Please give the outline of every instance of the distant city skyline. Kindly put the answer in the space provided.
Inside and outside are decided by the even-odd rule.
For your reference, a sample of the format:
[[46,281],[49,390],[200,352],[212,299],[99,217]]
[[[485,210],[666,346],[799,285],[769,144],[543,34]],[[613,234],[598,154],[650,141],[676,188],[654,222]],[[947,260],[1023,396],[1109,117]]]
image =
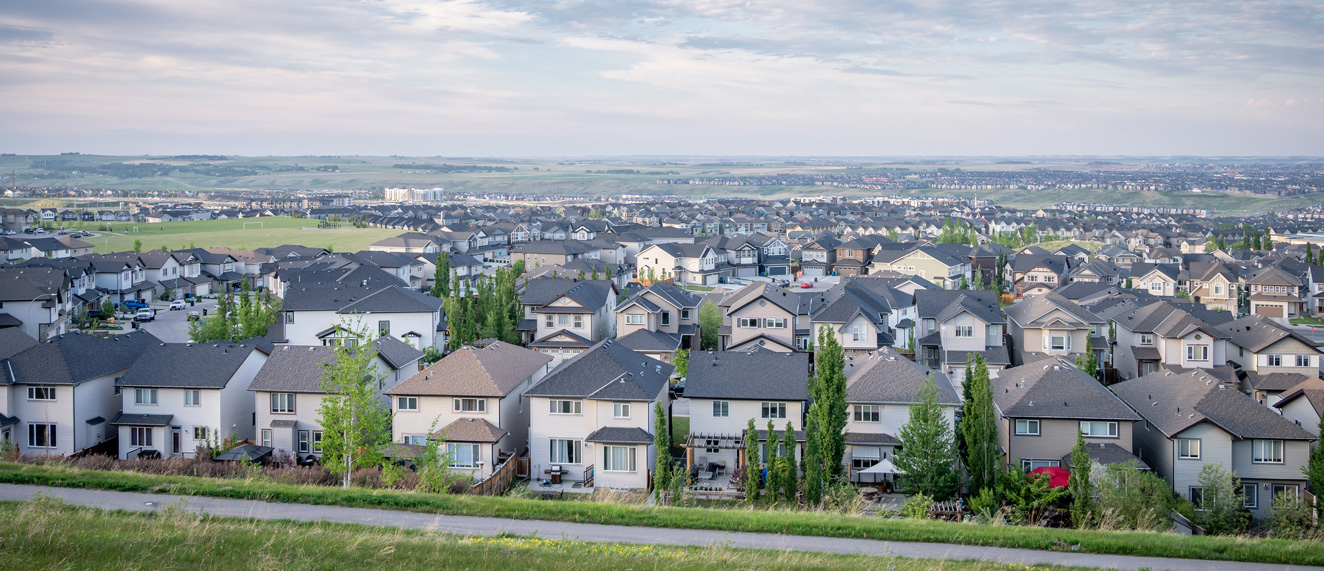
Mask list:
[[179,2],[110,0],[20,1],[0,5],[0,152],[18,153],[487,156],[515,157],[652,155],[793,156],[1143,156],[1147,155],[1322,156],[1324,145],[1324,4],[1302,0],[1153,4],[1137,1],[916,3],[845,0],[830,3],[679,0],[664,2],[408,1]]

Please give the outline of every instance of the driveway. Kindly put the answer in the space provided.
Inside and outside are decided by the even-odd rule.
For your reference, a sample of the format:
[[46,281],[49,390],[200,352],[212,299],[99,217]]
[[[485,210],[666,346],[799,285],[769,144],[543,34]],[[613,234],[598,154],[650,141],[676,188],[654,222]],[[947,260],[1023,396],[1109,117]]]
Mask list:
[[0,484],[0,501],[28,501],[37,493],[61,499],[68,504],[98,508],[134,511],[155,511],[168,504],[214,516],[300,521],[324,521],[423,530],[467,536],[491,536],[504,533],[597,542],[701,546],[719,545],[742,548],[862,554],[879,556],[892,555],[911,558],[969,560],[1028,565],[1062,565],[1129,570],[1147,569],[1185,571],[1253,571],[1319,569],[1299,566],[1029,550],[931,543],[901,542],[772,534],[623,526],[464,516],[450,516],[389,510],[259,502],[255,501],[5,484]]
[[151,304],[157,311],[155,320],[141,324],[141,328],[165,342],[172,343],[182,343],[189,342],[189,323],[186,318],[189,311],[202,311],[205,307],[210,313],[216,309],[216,300],[206,300],[183,310],[168,310],[169,303],[161,302]]

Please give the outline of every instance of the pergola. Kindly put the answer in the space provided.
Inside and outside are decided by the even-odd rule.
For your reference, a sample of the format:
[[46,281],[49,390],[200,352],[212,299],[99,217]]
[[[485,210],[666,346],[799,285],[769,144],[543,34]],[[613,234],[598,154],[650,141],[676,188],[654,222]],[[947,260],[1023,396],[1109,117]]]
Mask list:
[[744,434],[716,434],[690,433],[685,444],[686,452],[686,469],[694,465],[695,448],[733,450],[737,450],[737,466],[744,466]]

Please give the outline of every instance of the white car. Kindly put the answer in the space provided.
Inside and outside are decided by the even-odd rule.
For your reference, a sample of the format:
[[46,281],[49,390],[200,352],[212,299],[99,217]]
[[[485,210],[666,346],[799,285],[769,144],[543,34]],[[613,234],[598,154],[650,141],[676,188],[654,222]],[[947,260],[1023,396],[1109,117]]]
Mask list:
[[185,309],[187,305],[183,300],[177,300],[172,302],[169,306],[169,310],[181,310]]
[[153,321],[155,318],[155,310],[148,308],[140,308],[134,316],[134,321]]

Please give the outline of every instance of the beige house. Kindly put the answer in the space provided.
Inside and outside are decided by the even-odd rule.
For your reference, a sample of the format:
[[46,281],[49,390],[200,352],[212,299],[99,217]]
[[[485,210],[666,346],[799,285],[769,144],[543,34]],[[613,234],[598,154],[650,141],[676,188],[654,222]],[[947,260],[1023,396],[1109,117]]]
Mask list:
[[1250,309],[1250,313],[1270,317],[1287,318],[1300,316],[1303,303],[1301,297],[1302,283],[1300,279],[1276,267],[1268,267],[1248,279]]
[[1166,297],[1175,297],[1180,290],[1179,285],[1181,278],[1181,271],[1179,266],[1171,264],[1134,264],[1131,269],[1131,279],[1132,288],[1143,290],[1155,296]]
[[1079,434],[1084,434],[1092,457],[1106,463],[1132,460],[1132,425],[1142,418],[1090,375],[1078,369],[1068,360],[1053,356],[1000,371],[992,380],[994,403],[1000,418],[998,425],[998,441],[1009,468],[1027,471],[1043,467],[1060,467],[1070,455]]
[[871,266],[870,273],[890,270],[906,275],[914,275],[925,278],[944,289],[958,289],[963,279],[970,280],[972,264],[970,258],[958,258],[932,246],[920,246],[907,251],[887,250],[875,250]]
[[526,346],[553,357],[558,363],[586,350],[596,342],[614,337],[616,324],[615,309],[617,290],[612,280],[583,280],[559,278],[538,278],[526,282],[521,302],[525,310],[525,318],[517,329],[523,332]]
[[1101,364],[1107,348],[1107,325],[1106,321],[1073,302],[1056,293],[1050,293],[1034,297],[1006,307],[1005,312],[1008,322],[1008,332],[1016,349],[1016,359],[1022,363],[1036,360],[1049,355],[1072,358],[1092,352],[1098,356]]
[[886,347],[862,356],[857,356],[847,361],[843,372],[846,376],[847,423],[845,429],[846,452],[843,461],[849,469],[850,481],[858,483],[875,483],[889,481],[896,472],[891,462],[899,442],[896,437],[902,426],[909,422],[911,405],[917,402],[920,387],[931,375],[940,393],[939,404],[943,405],[944,419],[954,426],[955,411],[960,407],[961,401],[956,389],[946,375],[923,366]]
[[1228,337],[1228,361],[1237,365],[1246,373],[1241,388],[1250,392],[1255,399],[1266,406],[1275,404],[1285,391],[1297,386],[1307,379],[1319,376],[1321,351],[1313,342],[1272,319],[1259,315],[1252,315],[1220,325],[1216,328]]
[[726,296],[719,304],[724,315],[719,344],[724,350],[740,350],[757,346],[774,351],[806,351],[814,335],[811,329],[811,316],[823,302],[821,294],[803,294],[776,287],[766,282],[756,282]]
[[445,442],[446,451],[452,454],[452,469],[478,480],[487,477],[504,461],[524,451],[528,438],[529,413],[523,398],[524,392],[544,377],[552,367],[553,360],[550,356],[517,346],[498,342],[482,348],[463,347],[386,391],[391,398],[393,442],[420,445],[432,440]]
[[1227,359],[1227,334],[1177,307],[1164,301],[1157,301],[1138,308],[1129,305],[1117,307],[1115,312],[1105,312],[1104,318],[1112,320],[1116,336],[1112,362],[1122,379],[1133,379],[1156,371],[1165,366],[1188,368],[1212,369],[1224,365]]
[[1237,290],[1239,281],[1235,274],[1219,261],[1203,263],[1192,263],[1190,271],[1190,293],[1192,301],[1199,303],[1212,310],[1235,311],[1237,307]]

